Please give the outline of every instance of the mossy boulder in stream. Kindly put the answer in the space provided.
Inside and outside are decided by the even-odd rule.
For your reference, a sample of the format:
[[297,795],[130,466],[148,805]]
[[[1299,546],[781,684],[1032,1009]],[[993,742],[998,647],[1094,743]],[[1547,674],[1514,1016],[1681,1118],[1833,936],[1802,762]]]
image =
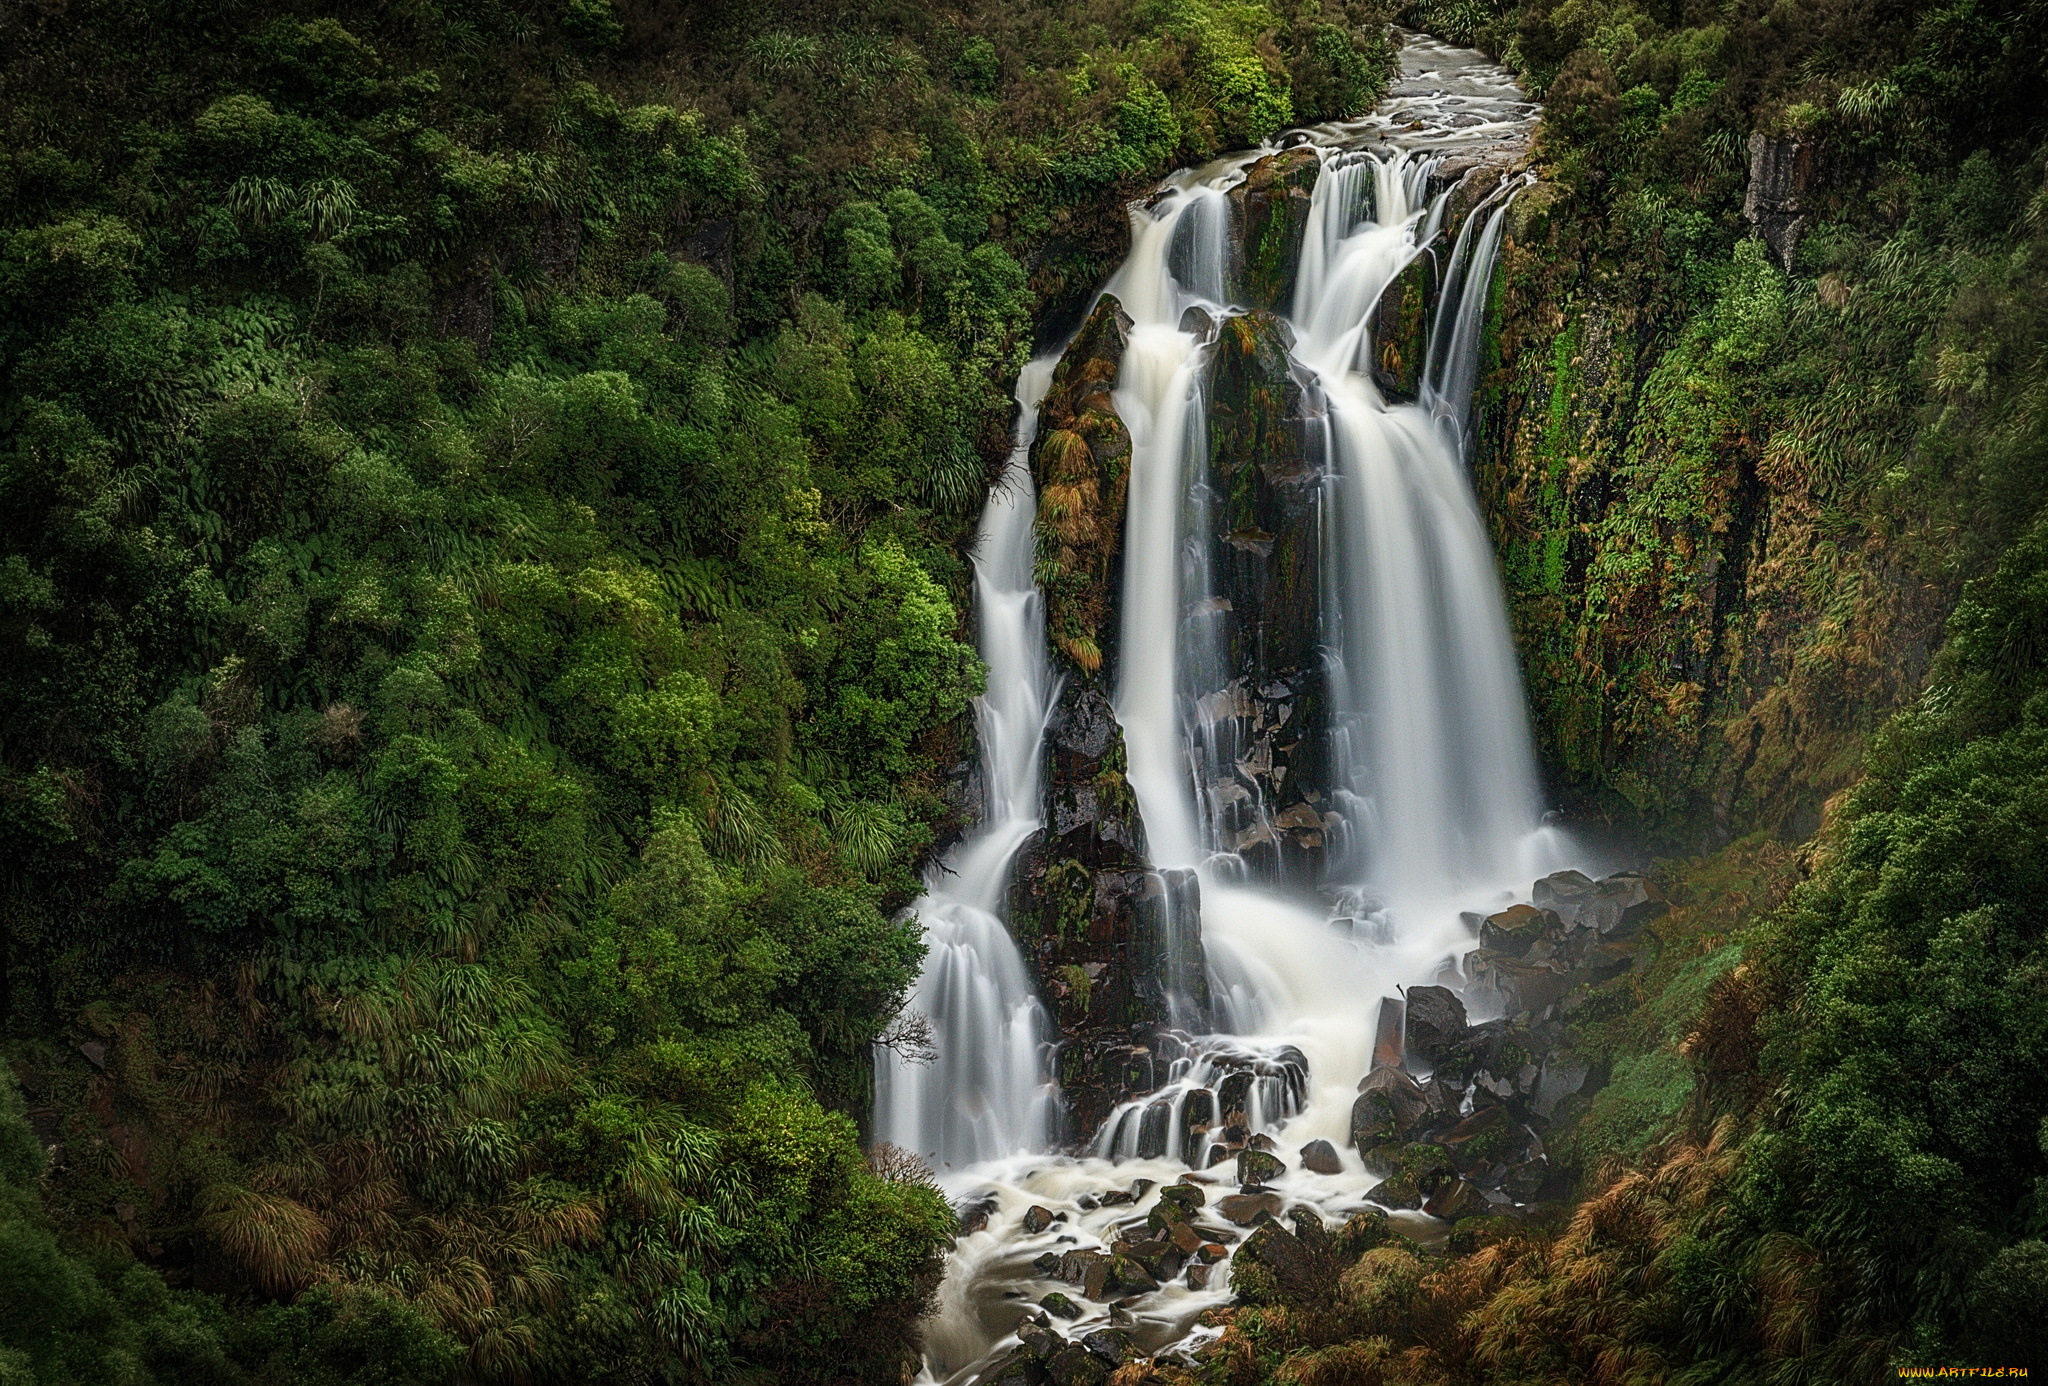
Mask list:
[[1314,149],[1302,146],[1262,158],[1250,166],[1243,182],[1228,192],[1233,211],[1234,256],[1230,290],[1233,298],[1248,307],[1285,310],[1291,302],[1315,184],[1320,173],[1320,157]]

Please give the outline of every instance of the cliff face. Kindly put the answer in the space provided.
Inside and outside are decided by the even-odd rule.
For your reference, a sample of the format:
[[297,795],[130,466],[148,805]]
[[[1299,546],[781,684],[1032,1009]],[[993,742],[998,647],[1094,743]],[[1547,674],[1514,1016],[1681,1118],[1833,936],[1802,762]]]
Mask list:
[[1846,278],[1788,279],[1783,271],[1816,198],[1811,150],[1754,140],[1747,211],[1755,233],[1717,270],[1721,287],[1684,320],[1671,272],[1647,249],[1602,243],[1588,192],[1539,183],[1515,202],[1501,256],[1473,461],[1474,479],[1496,540],[1543,757],[1560,799],[1580,811],[1631,823],[1672,844],[1704,848],[1759,827],[1796,838],[1818,827],[1823,804],[1859,774],[1863,748],[1878,722],[1917,690],[1961,580],[1954,561],[1915,559],[1899,537],[1928,505],[1906,496],[1889,516],[1872,505],[1882,454],[1908,455],[1915,431],[1910,344],[1859,362],[1856,293]]

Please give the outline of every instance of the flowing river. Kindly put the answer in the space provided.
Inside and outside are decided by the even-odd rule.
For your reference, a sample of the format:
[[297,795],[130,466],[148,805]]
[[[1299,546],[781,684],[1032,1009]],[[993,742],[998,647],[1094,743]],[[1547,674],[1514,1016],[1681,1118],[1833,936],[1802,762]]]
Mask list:
[[[959,1239],[927,1335],[926,1382],[971,1383],[1008,1350],[1044,1295],[1068,1292],[1081,1318],[1058,1326],[1071,1335],[1114,1322],[1146,1352],[1189,1351],[1204,1338],[1197,1316],[1229,1298],[1229,1258],[1155,1289],[1098,1303],[1049,1273],[1050,1256],[1110,1245],[1204,1154],[1159,1133],[1189,1131],[1194,1103],[1212,1117],[1224,1058],[1249,1073],[1236,1096],[1248,1127],[1290,1168],[1268,1183],[1281,1198],[1337,1221],[1365,1207],[1378,1178],[1349,1146],[1359,1078],[1373,1066],[1378,1001],[1405,985],[1450,981],[1473,936],[1460,912],[1497,908],[1578,852],[1546,827],[1517,667],[1489,542],[1468,481],[1464,455],[1493,263],[1518,180],[1504,173],[1532,131],[1537,109],[1483,56],[1409,35],[1391,93],[1369,117],[1289,134],[1319,161],[1290,301],[1276,304],[1322,479],[1315,500],[1330,788],[1314,827],[1327,856],[1313,885],[1249,868],[1243,848],[1275,834],[1230,773],[1246,752],[1203,707],[1217,685],[1219,596],[1200,535],[1216,502],[1201,481],[1214,325],[1245,311],[1232,298],[1231,191],[1276,145],[1175,174],[1133,214],[1132,252],[1107,286],[1131,320],[1114,401],[1132,436],[1115,709],[1152,865],[1195,872],[1206,998],[1174,1019],[1197,1033],[1168,1085],[1122,1105],[1090,1139],[1058,1152],[1048,1018],[1000,914],[1015,856],[1041,824],[1041,735],[1059,689],[1047,658],[1042,599],[1032,586],[1031,438],[1056,357],[1032,363],[1017,385],[1023,415],[1008,477],[986,506],[977,554],[979,641],[991,674],[978,721],[989,811],[917,906],[931,949],[911,1006],[931,1019],[938,1058],[923,1067],[880,1054],[875,1135],[933,1161],[943,1186],[979,1225]],[[1412,400],[1395,400],[1374,379],[1373,317],[1388,286],[1420,257],[1431,257],[1438,288]],[[1492,181],[1454,208],[1444,170],[1484,168]],[[1235,1190],[1230,1164],[1194,1171],[1212,1201]],[[1396,1214],[1410,1234],[1429,1241],[1444,1224],[1415,1210]],[[1314,1173],[1295,1154],[1316,1140],[1330,1143]]]

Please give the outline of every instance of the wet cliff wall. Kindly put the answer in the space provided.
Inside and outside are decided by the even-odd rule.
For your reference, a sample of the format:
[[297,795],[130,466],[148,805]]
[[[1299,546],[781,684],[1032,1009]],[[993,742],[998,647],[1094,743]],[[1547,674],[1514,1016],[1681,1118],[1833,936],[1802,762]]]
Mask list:
[[1748,59],[1723,32],[1656,33],[1609,60],[1582,49],[1543,88],[1549,111],[1533,163],[1542,180],[1515,203],[1495,282],[1473,475],[1496,540],[1544,761],[1558,802],[1582,816],[1628,824],[1665,848],[1703,849],[1759,828],[1796,839],[1818,828],[1827,801],[1857,778],[1870,736],[1887,714],[1915,697],[1964,581],[1984,570],[2039,502],[2023,458],[2038,446],[2022,382],[2034,334],[2023,207],[2040,180],[2039,155],[2025,145],[1926,163],[1878,159],[1855,90],[1836,91],[1832,108],[1786,101],[1738,108],[1731,95]]

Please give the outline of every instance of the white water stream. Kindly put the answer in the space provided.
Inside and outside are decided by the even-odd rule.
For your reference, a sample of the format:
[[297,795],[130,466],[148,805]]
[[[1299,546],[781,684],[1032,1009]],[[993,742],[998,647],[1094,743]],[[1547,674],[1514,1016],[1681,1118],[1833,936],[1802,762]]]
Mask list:
[[[1241,1051],[1304,1057],[1309,1080],[1297,1103],[1274,1085],[1247,1107],[1291,1169],[1273,1187],[1336,1220],[1362,1208],[1375,1178],[1347,1146],[1357,1081],[1371,1066],[1377,1004],[1400,984],[1429,983],[1472,942],[1458,912],[1496,903],[1563,864],[1568,843],[1544,828],[1520,680],[1490,545],[1467,479],[1463,452],[1491,270],[1512,188],[1504,183],[1444,244],[1445,199],[1425,196],[1443,162],[1525,138],[1535,110],[1484,58],[1411,37],[1400,84],[1372,117],[1307,132],[1321,159],[1291,310],[1292,357],[1320,394],[1324,638],[1331,676],[1336,801],[1348,829],[1320,896],[1250,887],[1196,799],[1203,764],[1187,675],[1206,655],[1192,613],[1210,607],[1202,509],[1204,344],[1181,324],[1190,306],[1228,315],[1229,190],[1264,149],[1176,175],[1146,210],[1133,209],[1132,253],[1108,285],[1133,321],[1113,402],[1133,435],[1115,707],[1153,864],[1201,873],[1201,931],[1218,1018]],[[1080,1293],[1032,1270],[1039,1253],[1105,1245],[1152,1200],[1101,1208],[1102,1192],[1187,1176],[1179,1158],[1135,1159],[1140,1099],[1111,1118],[1086,1158],[1046,1153],[1053,1100],[1043,1046],[1049,1032],[1022,961],[997,916],[1014,854],[1040,822],[1039,743],[1053,696],[1037,595],[1031,589],[1029,443],[1052,362],[1036,362],[1017,387],[1025,411],[1009,478],[987,506],[977,564],[981,644],[991,675],[979,716],[990,813],[918,906],[932,950],[911,1006],[932,1018],[941,1056],[928,1069],[881,1056],[875,1134],[936,1161],[948,1192],[992,1207],[984,1227],[961,1238],[927,1333],[926,1382],[970,1383],[1048,1290]],[[1369,374],[1371,314],[1392,279],[1419,255],[1436,255],[1443,284],[1418,401],[1385,400]],[[1150,1351],[1197,1340],[1194,1317],[1228,1298],[1228,1264],[1200,1291],[1178,1282],[1114,1307],[1088,1304],[1080,1328],[1113,1318]],[[1318,1138],[1341,1151],[1342,1171],[1322,1176],[1298,1167],[1299,1147]],[[1207,1060],[1193,1059],[1164,1094],[1177,1105],[1211,1083]],[[1213,1199],[1232,1190],[1229,1166],[1204,1172]],[[1021,1220],[1034,1204],[1058,1219],[1033,1235]],[[1332,914],[1359,918],[1368,928],[1333,931]],[[1404,1213],[1421,1234],[1434,1220]]]

